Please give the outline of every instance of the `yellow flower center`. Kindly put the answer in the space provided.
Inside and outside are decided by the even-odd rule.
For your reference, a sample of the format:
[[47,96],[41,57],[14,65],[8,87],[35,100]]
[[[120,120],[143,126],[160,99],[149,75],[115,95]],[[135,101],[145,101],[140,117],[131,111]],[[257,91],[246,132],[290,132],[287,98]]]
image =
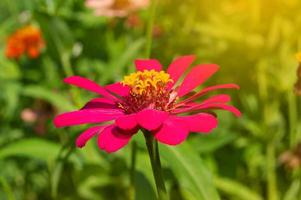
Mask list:
[[170,75],[167,73],[163,71],[158,72],[154,70],[143,70],[145,71],[140,71],[136,72],[124,77],[123,81],[121,82],[122,84],[130,87],[131,89],[131,93],[134,95],[145,95],[151,93],[158,93],[163,92],[167,83],[172,81],[174,80],[170,79]]

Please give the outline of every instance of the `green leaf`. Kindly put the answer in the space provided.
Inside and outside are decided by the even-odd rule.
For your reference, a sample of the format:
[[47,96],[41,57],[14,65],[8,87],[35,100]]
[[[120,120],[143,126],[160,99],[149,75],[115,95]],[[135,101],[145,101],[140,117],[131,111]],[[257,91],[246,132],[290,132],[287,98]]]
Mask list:
[[197,150],[198,152],[203,153],[212,152],[218,149],[231,142],[237,137],[235,134],[231,133],[225,131],[225,132],[218,133],[216,132],[209,135],[198,135],[194,138],[192,139],[190,144],[191,144],[193,148]]
[[257,194],[245,186],[235,181],[229,179],[217,177],[214,181],[217,188],[226,193],[232,196],[242,200],[262,200],[262,197],[261,197]]
[[7,157],[14,156],[18,156],[34,158],[43,160],[47,162],[47,161],[56,159],[57,156],[60,150],[60,146],[58,144],[48,141],[42,139],[34,138],[30,138],[28,139],[22,139],[11,143],[0,148],[0,159],[3,159]]
[[135,199],[138,200],[142,199],[145,200],[151,200],[156,199],[156,194],[152,185],[148,178],[143,172],[137,171],[136,170],[135,177]]
[[75,108],[65,97],[48,89],[43,87],[30,85],[31,86],[28,86],[23,89],[23,95],[29,96],[35,98],[39,98],[43,99],[47,101],[61,110],[74,110]]
[[160,146],[161,154],[169,166],[176,176],[178,180],[181,190],[183,190],[183,195],[189,195],[190,199],[201,200],[216,200],[220,199],[212,181],[211,173],[206,168],[202,160],[196,152],[196,151],[192,149],[187,142],[183,144],[176,147],[171,147],[163,145]]

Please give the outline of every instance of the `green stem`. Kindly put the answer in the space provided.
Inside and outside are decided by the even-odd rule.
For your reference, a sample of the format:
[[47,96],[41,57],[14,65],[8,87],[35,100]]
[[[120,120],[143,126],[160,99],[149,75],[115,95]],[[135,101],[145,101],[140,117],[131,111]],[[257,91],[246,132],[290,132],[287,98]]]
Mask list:
[[[66,54],[66,53],[61,56],[61,63],[63,67],[64,72],[67,77],[73,76],[74,74],[73,70],[71,66],[70,61],[69,54]],[[77,89],[73,87],[71,89],[71,94],[73,103],[78,107],[82,106],[81,105],[81,100]]]
[[298,139],[296,135],[297,117],[297,110],[296,99],[294,93],[291,91],[289,91],[287,95],[288,101],[288,107],[289,125],[289,134],[290,140],[289,140],[291,148],[295,146],[296,144],[297,139]]
[[275,155],[275,146],[271,143],[267,145],[267,180],[268,200],[278,200],[277,179],[276,176],[276,169],[275,162],[276,164]]
[[[266,167],[267,173],[266,172],[267,186],[267,194],[268,200],[278,200],[277,182],[276,165],[276,161],[275,144],[274,146],[275,140],[275,136],[274,134],[269,132],[271,135],[270,139],[267,141],[266,148],[266,157],[267,163]],[[262,63],[262,64],[258,66],[258,70],[257,72],[258,76],[259,94],[260,99],[263,105],[263,108],[262,127],[264,131],[268,132],[269,128],[268,123],[269,118],[268,111],[268,104],[265,103],[268,102],[268,85],[266,73],[267,68],[266,70],[267,65],[266,63]]]
[[164,182],[164,178],[163,177],[161,164],[159,152],[158,144],[151,133],[147,131],[143,131],[144,134],[149,155],[153,173],[157,190],[159,200],[167,200],[168,198]]
[[154,22],[156,11],[157,4],[157,0],[152,0],[151,3],[150,14],[148,23],[147,27],[146,38],[146,42],[145,57],[148,58],[151,56],[152,43],[153,33],[153,28]]

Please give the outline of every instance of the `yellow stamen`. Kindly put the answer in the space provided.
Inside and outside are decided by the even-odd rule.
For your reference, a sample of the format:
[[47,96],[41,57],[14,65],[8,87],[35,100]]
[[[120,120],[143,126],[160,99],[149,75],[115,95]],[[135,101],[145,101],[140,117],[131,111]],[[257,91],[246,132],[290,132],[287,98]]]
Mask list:
[[121,82],[122,84],[130,87],[132,92],[133,93],[137,95],[141,95],[148,92],[149,91],[154,89],[156,90],[159,88],[164,88],[168,82],[173,82],[172,78],[171,80],[169,74],[163,71],[158,72],[154,70],[144,70],[143,72],[141,71],[136,72],[124,77],[123,81]]

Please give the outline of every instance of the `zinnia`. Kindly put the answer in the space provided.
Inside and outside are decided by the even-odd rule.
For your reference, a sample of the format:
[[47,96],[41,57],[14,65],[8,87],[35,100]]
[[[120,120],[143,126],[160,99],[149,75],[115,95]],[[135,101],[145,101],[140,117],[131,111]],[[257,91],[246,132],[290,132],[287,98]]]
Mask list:
[[127,16],[130,12],[144,8],[148,6],[149,4],[149,0],[86,0],[86,6],[94,10],[95,15],[101,16],[116,17],[123,17]]
[[195,56],[188,55],[180,57],[174,60],[168,68],[166,72],[162,70],[162,66],[158,60],[152,59],[135,61],[137,72],[124,77],[123,81],[119,82],[103,87],[92,81],[79,76],[74,76],[64,79],[66,83],[100,94],[101,96],[90,101],[80,110],[62,114],[56,117],[54,121],[56,127],[61,127],[77,125],[81,124],[111,122],[91,127],[84,132],[77,138],[76,145],[79,147],[83,147],[89,139],[96,135],[98,136],[98,144],[99,148],[108,152],[114,152],[125,146],[130,140],[133,135],[137,133],[139,129],[146,130],[153,135],[155,139],[162,143],[170,145],[177,145],[184,141],[191,132],[210,133],[217,125],[217,117],[208,110],[219,109],[230,111],[237,116],[241,115],[240,111],[234,107],[227,104],[230,100],[230,96],[225,94],[221,94],[213,96],[201,102],[195,101],[209,92],[218,89],[239,89],[239,86],[232,84],[225,84],[206,87],[198,92],[192,93],[192,91],[204,82],[220,68],[214,64],[200,64],[195,66],[187,75],[181,84],[177,84],[179,79],[194,60]]
[[37,58],[40,54],[41,50],[44,46],[44,41],[41,34],[40,30],[30,25],[29,25],[18,30],[9,37],[7,42],[6,51],[6,57],[14,59],[18,59],[24,54],[31,58]]

